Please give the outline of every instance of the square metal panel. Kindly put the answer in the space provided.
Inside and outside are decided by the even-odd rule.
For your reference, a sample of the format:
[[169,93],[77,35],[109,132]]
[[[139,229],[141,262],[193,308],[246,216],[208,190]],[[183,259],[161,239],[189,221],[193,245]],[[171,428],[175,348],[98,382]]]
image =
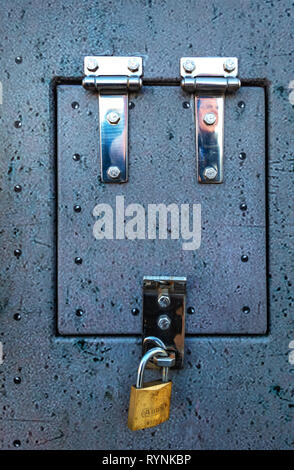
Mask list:
[[[129,111],[129,182],[124,184],[104,184],[100,182],[98,114],[98,94],[88,92],[78,85],[59,85],[57,89],[58,183],[58,332],[63,335],[141,334],[142,330],[142,276],[187,276],[187,308],[194,307],[194,315],[187,315],[186,330],[188,334],[264,334],[267,330],[266,273],[266,226],[264,89],[257,87],[242,87],[235,95],[226,97],[225,106],[224,183],[219,185],[199,185],[196,177],[195,130],[193,98],[181,91],[179,87],[157,86],[144,87],[138,96],[130,96],[132,104]],[[134,203],[141,204],[147,210],[147,204],[201,204],[201,231],[202,241],[199,249],[190,252],[182,249],[183,240],[127,240],[96,240],[92,230],[97,219],[93,214],[95,206],[102,203],[111,205],[115,213],[117,196],[123,196],[125,206]],[[75,264],[75,257],[83,258],[81,264]],[[80,205],[81,212],[74,211],[75,205]],[[139,315],[132,315],[132,309],[138,309]],[[243,255],[248,256],[248,262],[240,260]],[[79,308],[84,313],[80,316],[76,314]],[[190,107],[182,105],[189,101]]]

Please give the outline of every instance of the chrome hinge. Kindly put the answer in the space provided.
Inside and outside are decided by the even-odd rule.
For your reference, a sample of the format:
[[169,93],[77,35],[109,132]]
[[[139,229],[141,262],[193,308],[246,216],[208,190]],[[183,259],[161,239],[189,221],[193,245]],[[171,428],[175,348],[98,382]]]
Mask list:
[[84,71],[85,77],[82,83],[85,89],[98,91],[99,101],[99,115],[100,149],[101,181],[107,183],[125,183],[128,179],[128,92],[133,91],[138,91],[142,85],[143,65],[141,57],[86,56],[84,60]]
[[238,58],[232,58],[210,57],[206,58],[185,57],[180,60],[181,85],[184,90],[191,93],[195,93],[196,148],[198,180],[201,183],[223,183],[223,153],[224,131],[224,98],[226,92],[234,92],[240,87],[241,83],[237,77],[238,69]]

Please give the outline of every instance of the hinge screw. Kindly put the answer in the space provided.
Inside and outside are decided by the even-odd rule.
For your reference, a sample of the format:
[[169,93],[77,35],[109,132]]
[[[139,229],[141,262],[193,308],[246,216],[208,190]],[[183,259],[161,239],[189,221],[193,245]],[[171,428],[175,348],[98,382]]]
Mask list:
[[138,71],[139,67],[139,63],[137,59],[133,58],[131,58],[130,60],[129,58],[128,64],[128,68],[131,72],[135,72]]
[[203,174],[204,174],[204,177],[210,180],[216,179],[215,178],[217,174],[217,170],[213,167],[206,167]]
[[111,124],[117,124],[119,122],[120,118],[119,114],[117,112],[111,111],[113,112],[108,113],[107,118],[108,122]]
[[158,326],[161,330],[166,330],[170,327],[171,323],[171,320],[168,315],[160,315],[160,316],[157,322]]
[[119,168],[116,166],[110,166],[107,171],[107,175],[112,179],[116,179],[120,176],[121,172]]
[[216,115],[213,113],[206,113],[203,119],[204,122],[208,125],[213,125],[216,121]]
[[230,73],[234,71],[236,67],[236,64],[234,59],[227,59],[224,64],[224,70]]
[[89,58],[87,62],[87,67],[88,71],[92,72],[96,72],[99,67],[98,64],[97,60],[94,58]]
[[187,59],[184,63],[183,65],[184,69],[187,73],[189,73],[193,72],[195,68],[195,64],[193,60]]

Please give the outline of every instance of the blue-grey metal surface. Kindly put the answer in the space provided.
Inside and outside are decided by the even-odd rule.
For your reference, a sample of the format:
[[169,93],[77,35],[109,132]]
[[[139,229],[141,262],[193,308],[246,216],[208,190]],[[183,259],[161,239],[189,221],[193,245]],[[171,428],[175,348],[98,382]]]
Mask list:
[[[3,103],[0,107],[1,129],[0,153],[1,203],[1,245],[0,340],[2,349],[0,371],[0,447],[6,449],[133,449],[188,448],[201,449],[291,449],[294,444],[293,426],[294,396],[293,383],[294,365],[289,363],[289,343],[294,340],[293,321],[293,101],[293,6],[291,1],[233,1],[227,0],[203,1],[121,1],[20,1],[12,3],[4,0],[1,4],[0,76],[3,92]],[[141,338],[119,337],[65,338],[56,335],[56,268],[55,221],[56,194],[55,173],[54,100],[50,87],[53,76],[82,77],[82,58],[90,54],[144,54],[149,77],[178,77],[178,59],[184,55],[213,56],[228,54],[238,57],[240,78],[268,78],[271,82],[268,89],[268,106],[265,111],[269,131],[268,136],[269,288],[269,331],[267,335],[256,337],[203,336],[186,338],[186,368],[172,373],[173,389],[170,420],[158,428],[132,433],[126,426],[130,384],[134,383],[141,350]],[[172,117],[164,120],[170,127],[172,145],[193,135],[182,126],[172,127]],[[157,144],[158,129],[152,125],[155,118],[145,122],[145,131],[138,145],[146,140],[150,146]],[[246,149],[248,156],[255,153],[255,141]],[[87,128],[87,133],[98,132],[91,123]],[[246,110],[251,96],[249,92],[244,101]],[[177,106],[173,98],[168,107]],[[148,101],[153,100],[150,86]]]
[[[187,333],[265,333],[267,328],[266,306],[265,173],[265,109],[263,88],[244,87],[235,95],[226,97],[225,154],[225,178],[222,185],[198,185],[195,154],[195,130],[193,98],[178,87],[144,87],[138,96],[130,97],[135,106],[129,113],[129,164],[130,180],[124,185],[109,185],[99,182],[98,104],[96,96],[75,85],[61,85],[57,87],[58,207],[58,331],[62,334],[140,334],[142,330],[142,279],[147,275],[187,276],[187,307],[195,307],[196,315],[187,315]],[[172,240],[147,240],[148,204],[201,204],[201,244],[199,249],[183,250],[184,239]],[[96,204],[108,204],[113,208],[114,226],[117,222],[116,209],[118,196],[125,198],[124,207],[134,203],[143,205],[146,213],[146,240],[117,240],[115,231],[113,240],[94,238],[93,229],[97,218],[93,214]],[[140,315],[130,315],[133,308],[140,309]],[[75,257],[82,257],[82,264],[75,264]],[[183,108],[184,100],[189,100],[190,108]],[[240,101],[247,102],[244,109],[237,106]],[[77,318],[76,309],[82,309],[83,315]],[[78,162],[72,158],[77,152],[81,156]],[[81,213],[73,211],[76,204],[81,207]],[[246,160],[239,159],[242,152],[246,152]],[[250,307],[250,314],[244,313],[243,307]],[[239,209],[242,203],[248,207],[246,211]],[[73,102],[80,104],[78,110],[72,107]],[[248,262],[242,262],[242,256],[248,256]],[[131,217],[124,216],[126,223]]]

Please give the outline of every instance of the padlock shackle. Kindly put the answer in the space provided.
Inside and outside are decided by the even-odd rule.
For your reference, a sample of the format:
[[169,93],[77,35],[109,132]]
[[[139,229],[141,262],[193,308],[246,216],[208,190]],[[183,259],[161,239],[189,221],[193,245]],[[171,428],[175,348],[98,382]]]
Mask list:
[[165,350],[167,349],[165,343],[160,339],[154,336],[147,336],[149,337],[145,337],[143,341],[143,346],[147,345],[148,343],[152,343],[157,346]]
[[151,359],[155,356],[158,355],[166,357],[168,356],[168,354],[163,348],[159,347],[155,347],[146,352],[142,358],[139,365],[138,370],[137,377],[136,388],[140,389],[143,385],[143,379],[144,373],[146,366],[150,359]]

